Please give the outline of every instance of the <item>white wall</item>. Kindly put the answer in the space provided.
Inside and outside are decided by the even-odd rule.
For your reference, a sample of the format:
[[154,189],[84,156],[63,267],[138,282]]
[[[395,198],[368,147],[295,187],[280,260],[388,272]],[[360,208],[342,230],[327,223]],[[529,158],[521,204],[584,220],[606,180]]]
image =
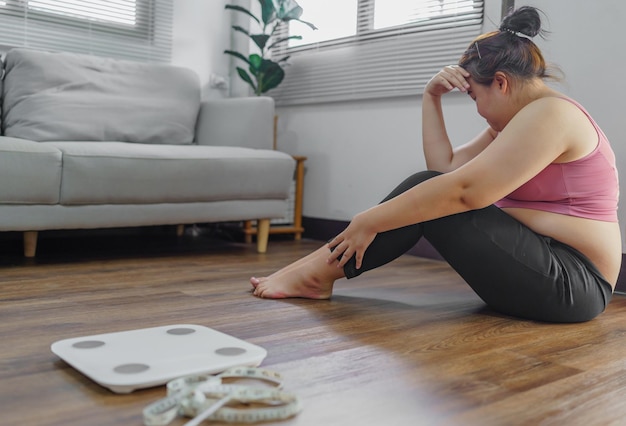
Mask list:
[[[420,144],[421,120],[420,112],[421,98],[417,96],[367,102],[350,102],[279,108],[278,148],[291,154],[308,156],[305,184],[304,216],[348,221],[353,215],[377,202],[406,176],[425,167]],[[517,0],[516,7],[527,4],[541,8],[549,18],[546,26],[551,32],[547,42],[539,41],[547,60],[556,63],[566,72],[566,83],[558,87],[585,105],[609,137],[616,152],[622,177],[626,177],[626,148],[622,141],[624,131],[620,125],[626,106],[626,79],[622,78],[622,71],[626,66],[621,25],[626,19],[626,3],[621,0],[605,0],[593,2],[573,2],[569,0]],[[229,61],[222,52],[229,40],[230,23],[223,9],[226,0],[176,0],[174,62],[196,69],[206,82],[211,72],[224,73]],[[449,94],[444,105],[450,135],[455,144],[464,142],[484,127],[484,122],[476,113],[474,104],[465,94]],[[491,30],[500,20],[500,0],[486,0],[487,15],[484,30]],[[626,225],[626,213],[620,212],[621,224]],[[214,90],[206,89],[206,96],[217,96]],[[626,189],[626,181],[622,181],[622,187]]]
[[215,89],[210,87],[210,74],[227,77],[229,72],[229,61],[223,51],[231,46],[230,15],[224,8],[228,0],[175,0],[174,5],[174,17],[173,40],[172,62],[176,65],[187,67],[197,72],[200,77],[203,91],[203,99],[222,98],[228,96],[228,91]]
[[[408,175],[425,168],[420,142],[421,134],[420,97],[413,98],[292,107],[279,109],[278,148],[289,153],[307,156],[305,183],[304,216],[340,220],[348,220],[355,214],[378,202]],[[475,114],[473,104],[466,95],[455,94],[448,97],[445,109],[450,122],[456,123],[448,130],[452,139],[462,141],[466,132],[474,134],[483,128],[482,120]]]

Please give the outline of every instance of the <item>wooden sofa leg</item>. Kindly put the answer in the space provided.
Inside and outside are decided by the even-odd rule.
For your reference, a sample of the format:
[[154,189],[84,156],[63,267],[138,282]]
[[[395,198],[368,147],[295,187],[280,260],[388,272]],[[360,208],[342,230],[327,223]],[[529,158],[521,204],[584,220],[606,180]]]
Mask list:
[[259,219],[257,222],[257,253],[264,253],[267,251],[267,247],[269,238],[270,219]]
[[30,258],[35,257],[37,247],[38,231],[25,231],[23,234],[24,256]]
[[248,221],[244,221],[244,227],[245,243],[247,244],[251,244],[252,242],[252,233],[253,235],[252,228],[252,222],[253,221],[249,220]]

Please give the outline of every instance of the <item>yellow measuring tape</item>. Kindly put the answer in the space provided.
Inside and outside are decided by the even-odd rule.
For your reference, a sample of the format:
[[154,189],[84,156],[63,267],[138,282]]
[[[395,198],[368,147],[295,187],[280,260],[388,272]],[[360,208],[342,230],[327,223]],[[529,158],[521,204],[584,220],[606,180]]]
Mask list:
[[[193,418],[184,426],[195,426],[206,420],[234,423],[253,423],[286,419],[295,415],[301,411],[301,401],[293,394],[282,391],[282,379],[279,374],[265,369],[246,367],[235,367],[216,375],[199,375],[185,377],[171,381],[167,384],[167,397],[147,406],[143,411],[144,425],[149,426],[166,426],[179,415]],[[244,379],[258,381],[258,385],[223,384],[224,379]],[[234,405],[254,403],[254,407],[238,407]]]

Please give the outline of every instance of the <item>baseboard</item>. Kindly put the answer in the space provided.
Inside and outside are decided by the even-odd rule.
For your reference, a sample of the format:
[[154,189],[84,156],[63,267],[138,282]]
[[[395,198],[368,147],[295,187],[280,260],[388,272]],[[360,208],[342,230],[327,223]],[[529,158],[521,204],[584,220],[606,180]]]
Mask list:
[[[303,217],[303,225],[305,229],[304,236],[306,238],[315,240],[326,241],[338,234],[347,226],[349,222],[333,220]],[[438,252],[423,238],[412,249],[407,252],[407,254],[431,259],[442,260]],[[619,275],[615,291],[622,294],[626,294],[626,268],[622,268]],[[622,264],[626,264],[626,254],[622,254],[623,259]]]

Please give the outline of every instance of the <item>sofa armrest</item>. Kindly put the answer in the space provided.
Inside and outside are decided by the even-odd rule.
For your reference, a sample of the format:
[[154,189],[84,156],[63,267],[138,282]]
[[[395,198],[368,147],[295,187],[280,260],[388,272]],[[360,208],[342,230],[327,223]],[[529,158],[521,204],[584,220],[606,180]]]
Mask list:
[[201,106],[196,127],[196,135],[195,142],[200,145],[227,146],[234,146],[264,149],[272,149],[274,136],[274,100],[269,97],[246,97],[244,98],[234,98],[204,101]]

